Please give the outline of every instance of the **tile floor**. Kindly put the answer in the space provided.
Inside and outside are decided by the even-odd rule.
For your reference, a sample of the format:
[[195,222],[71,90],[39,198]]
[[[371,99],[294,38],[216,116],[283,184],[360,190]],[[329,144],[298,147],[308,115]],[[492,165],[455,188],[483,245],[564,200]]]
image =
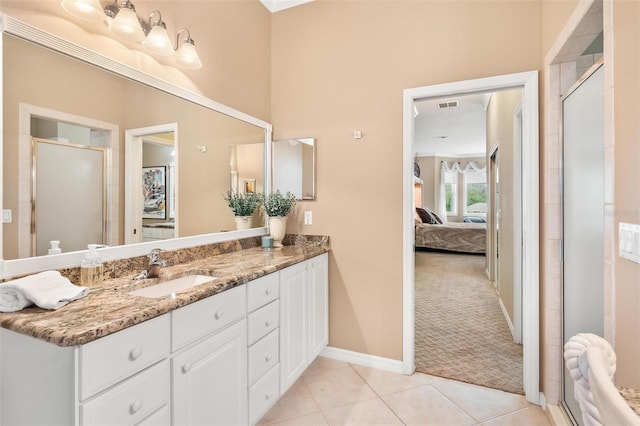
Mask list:
[[300,378],[260,421],[259,425],[307,426],[316,425],[436,425],[440,426],[475,425],[537,425],[546,425],[550,424],[541,408],[527,402],[523,396],[418,373],[408,376],[351,364],[319,356],[308,368]]

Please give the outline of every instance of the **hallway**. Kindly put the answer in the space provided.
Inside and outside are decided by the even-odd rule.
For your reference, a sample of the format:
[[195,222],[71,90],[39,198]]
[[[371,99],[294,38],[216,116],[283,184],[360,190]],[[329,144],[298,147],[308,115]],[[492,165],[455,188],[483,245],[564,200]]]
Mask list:
[[500,307],[494,286],[485,277],[485,257],[480,255],[416,251],[415,286],[415,359],[416,371],[521,394],[523,393],[523,375],[522,346],[513,342],[512,336]]

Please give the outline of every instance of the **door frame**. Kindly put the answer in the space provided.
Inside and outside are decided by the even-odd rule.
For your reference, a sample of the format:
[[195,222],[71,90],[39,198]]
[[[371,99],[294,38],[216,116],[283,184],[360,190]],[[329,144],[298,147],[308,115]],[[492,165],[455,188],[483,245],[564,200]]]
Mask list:
[[[179,236],[178,201],[179,136],[177,123],[169,123],[152,126],[125,130],[125,197],[124,244],[142,243],[142,218],[143,202],[142,197],[136,196],[142,187],[143,147],[143,138],[153,134],[174,132],[174,141],[173,145],[176,153],[175,160],[175,180],[174,185],[175,207],[174,229],[175,235]],[[131,232],[135,228],[135,233]]]
[[414,101],[418,99],[450,96],[517,88],[523,88],[522,103],[522,204],[521,212],[515,216],[521,221],[522,237],[522,253],[521,257],[523,313],[523,377],[525,396],[527,400],[535,404],[540,404],[539,379],[540,372],[539,357],[539,181],[539,148],[538,71],[526,72],[420,87],[403,90],[403,354],[402,369],[404,374],[411,374],[415,371],[414,354],[415,313],[414,302],[415,293],[414,236],[414,213],[412,209],[413,173],[413,144],[415,132],[413,114]]
[[499,190],[499,183],[496,179],[499,175],[499,145],[494,145],[488,153],[488,168],[487,179],[489,187],[489,208],[490,214],[487,218],[487,243],[486,262],[488,266],[487,272],[487,276],[489,280],[495,283],[496,291],[500,292],[499,272],[498,253],[499,246],[498,241],[498,235],[499,225],[497,219],[500,199],[496,195]]

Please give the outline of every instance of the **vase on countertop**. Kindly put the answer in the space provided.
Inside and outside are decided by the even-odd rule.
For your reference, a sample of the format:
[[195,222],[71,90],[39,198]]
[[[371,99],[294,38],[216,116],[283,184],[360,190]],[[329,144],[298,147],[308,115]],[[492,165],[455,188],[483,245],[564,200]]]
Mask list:
[[270,235],[273,237],[273,247],[282,247],[282,241],[284,238],[286,230],[286,224],[287,216],[274,216],[268,218]]
[[250,229],[252,226],[252,216],[235,216],[236,226],[237,230],[241,230]]

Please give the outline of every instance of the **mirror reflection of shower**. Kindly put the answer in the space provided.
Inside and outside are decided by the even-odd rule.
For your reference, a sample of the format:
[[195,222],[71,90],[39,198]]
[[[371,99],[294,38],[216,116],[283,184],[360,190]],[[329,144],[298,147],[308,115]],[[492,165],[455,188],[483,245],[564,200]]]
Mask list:
[[293,138],[273,141],[273,163],[272,172],[273,178],[272,191],[280,190],[283,193],[290,192],[295,195],[297,200],[315,200],[315,138]]

